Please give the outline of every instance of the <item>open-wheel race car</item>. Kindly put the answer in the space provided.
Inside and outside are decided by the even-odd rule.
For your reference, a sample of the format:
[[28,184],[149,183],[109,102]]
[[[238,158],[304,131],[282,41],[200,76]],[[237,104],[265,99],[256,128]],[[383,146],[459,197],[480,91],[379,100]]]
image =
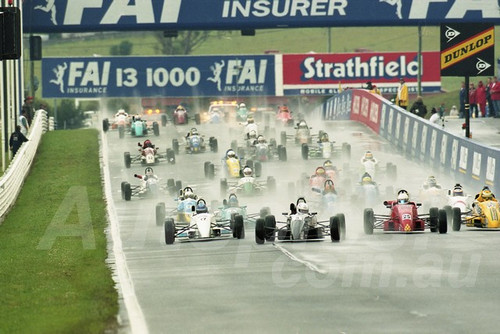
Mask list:
[[[240,158],[232,149],[228,149],[221,161],[221,165],[220,169],[224,178],[237,179],[243,177],[243,168],[247,166],[252,169],[255,177],[260,177],[262,173],[262,163],[259,161],[247,160]],[[204,174],[206,178],[213,179],[215,176],[215,174],[220,168],[210,161],[206,161],[204,164]]]
[[231,141],[231,149],[238,153],[238,157],[264,162],[274,160],[287,161],[287,152],[286,147],[282,145],[278,145],[275,139],[272,137],[268,143],[263,136],[259,135],[254,141],[248,142],[246,146],[238,146],[236,140]]
[[488,186],[485,186],[480,193],[476,195],[472,205],[472,209],[466,212],[461,211],[457,208],[453,206],[453,220],[452,227],[454,231],[459,231],[462,225],[469,227],[473,227],[485,229],[500,229],[500,205]]
[[295,144],[311,144],[315,139],[319,137],[319,135],[322,131],[315,135],[310,132],[312,128],[308,126],[305,120],[300,120],[294,128],[296,130],[294,135],[288,135],[286,131],[281,131],[280,136],[280,144],[286,146],[287,141],[294,141]]
[[390,214],[374,214],[373,208],[364,208],[364,232],[369,235],[373,234],[374,229],[381,229],[385,232],[401,232],[405,233],[418,232],[422,232],[427,228],[432,232],[447,233],[447,216],[445,210],[435,207],[431,207],[428,214],[419,214],[417,209],[422,204],[409,201],[408,193],[404,190],[398,191],[398,199],[385,201],[382,203],[390,210]]
[[324,240],[324,237],[329,235],[332,242],[336,242],[345,239],[346,230],[344,214],[340,213],[323,221],[317,220],[316,213],[310,213],[308,206],[304,198],[299,198],[296,203],[290,203],[290,213],[282,213],[286,217],[286,221],[277,221],[274,215],[268,215],[264,218],[257,219],[255,230],[255,239],[257,244],[262,244],[266,241],[270,242],[274,242],[276,238],[280,241],[319,241]]
[[[207,151],[207,146],[205,142],[204,136],[199,134],[196,128],[192,128],[188,134],[185,138],[184,144],[186,153],[191,154],[203,153]],[[210,152],[218,152],[218,140],[213,136],[209,138],[208,145]],[[175,153],[175,154],[179,154],[180,148],[180,144],[178,139],[172,139],[172,147]]]
[[167,162],[170,164],[175,164],[175,154],[173,149],[167,149],[165,154],[159,153],[157,147],[145,147],[144,149],[142,144],[138,142],[139,150],[139,154],[133,156],[128,152],[124,152],[124,163],[126,168],[130,168],[132,164],[139,164],[143,166],[150,166],[155,165],[161,162]]
[[126,201],[130,201],[134,197],[138,198],[153,197],[159,196],[161,190],[165,190],[165,187],[161,185],[157,176],[153,172],[152,168],[147,167],[144,175],[134,174],[134,176],[142,181],[138,185],[133,185],[126,181],[121,181],[121,194],[122,198]]
[[198,199],[195,205],[191,207],[191,217],[189,222],[175,222],[173,218],[166,218],[164,224],[165,244],[173,244],[176,239],[180,241],[203,241],[207,240],[231,238],[244,239],[244,224],[242,219],[235,220],[233,224],[233,228],[231,228],[230,221],[224,220],[225,221],[217,220],[216,213],[210,213],[204,199]]
[[268,176],[266,181],[261,181],[257,180],[255,176],[251,167],[245,166],[242,170],[242,177],[237,180],[233,181],[229,181],[225,178],[220,180],[220,189],[223,196],[228,192],[246,196],[260,195],[267,191],[268,192],[274,192],[276,189],[276,179],[272,176]]
[[350,160],[351,156],[351,145],[348,143],[342,143],[342,146],[335,145],[333,141],[329,141],[328,135],[325,131],[320,131],[318,140],[315,146],[306,143],[302,143],[301,148],[301,155],[304,160],[313,159],[329,159],[334,157],[338,157],[345,160]]
[[126,132],[130,131],[131,121],[131,120],[130,116],[126,113],[124,109],[120,109],[115,115],[112,123],[110,125],[109,119],[107,118],[103,119],[103,131],[106,132],[109,130],[114,130],[118,131],[119,135],[119,138],[123,138]]
[[130,128],[130,132],[131,136],[136,137],[141,137],[150,135],[151,131],[155,136],[159,136],[159,125],[157,121],[149,121],[142,119],[141,115],[132,116],[132,120]]

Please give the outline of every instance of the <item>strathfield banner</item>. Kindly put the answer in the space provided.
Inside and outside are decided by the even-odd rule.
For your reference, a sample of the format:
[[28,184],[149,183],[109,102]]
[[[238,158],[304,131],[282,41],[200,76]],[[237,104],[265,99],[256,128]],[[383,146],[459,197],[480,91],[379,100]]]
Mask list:
[[[328,95],[335,94],[340,90],[352,88],[365,88],[369,81],[385,94],[397,93],[400,78],[404,78],[411,93],[417,93],[418,67],[418,58],[416,52],[397,52],[373,53],[364,53],[320,54],[293,54],[283,55],[283,87],[284,95]],[[422,76],[421,80],[423,92],[438,92],[441,88],[441,84],[439,60],[440,52],[422,52]]]
[[169,30],[214,30],[225,29],[232,30],[295,27],[362,26],[400,26],[439,25],[443,23],[486,22],[500,24],[500,7],[497,0],[207,0],[24,0],[22,9],[24,32],[29,33],[50,33],[100,31]]
[[494,69],[495,59],[494,46],[495,42],[494,29],[494,25],[487,23],[478,23],[474,24],[445,24],[441,25],[440,34],[441,54],[440,56],[441,76],[493,76],[495,72]]

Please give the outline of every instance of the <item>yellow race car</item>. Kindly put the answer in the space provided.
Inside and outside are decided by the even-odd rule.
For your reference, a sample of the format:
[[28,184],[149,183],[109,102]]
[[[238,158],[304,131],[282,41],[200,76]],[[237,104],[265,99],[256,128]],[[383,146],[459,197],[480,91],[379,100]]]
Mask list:
[[[468,227],[487,228],[500,228],[500,206],[497,200],[487,200],[487,201],[479,202],[474,203],[473,208],[470,212],[464,214],[462,219],[455,219],[459,217],[454,217],[453,222],[453,231],[459,231],[462,224]],[[458,216],[458,210],[457,213]]]

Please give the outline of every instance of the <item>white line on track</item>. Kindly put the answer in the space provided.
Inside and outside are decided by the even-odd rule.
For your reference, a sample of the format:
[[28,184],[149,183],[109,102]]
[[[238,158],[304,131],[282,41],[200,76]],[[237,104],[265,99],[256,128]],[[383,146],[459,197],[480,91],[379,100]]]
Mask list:
[[313,271],[317,272],[321,274],[327,274],[327,271],[319,269],[317,266],[312,263],[298,258],[290,252],[283,247],[273,242],[273,246],[279,250],[292,260],[300,263],[304,265],[309,269]]

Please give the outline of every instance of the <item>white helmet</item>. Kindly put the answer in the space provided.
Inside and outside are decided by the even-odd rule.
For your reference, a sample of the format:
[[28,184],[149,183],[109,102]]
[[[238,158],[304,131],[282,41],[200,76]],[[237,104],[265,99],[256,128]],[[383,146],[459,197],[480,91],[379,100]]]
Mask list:
[[226,154],[227,158],[235,158],[236,156],[236,152],[235,154],[234,150],[228,150]]
[[308,204],[304,202],[299,202],[301,203],[298,203],[297,207],[297,211],[301,213],[309,213],[309,209]]
[[246,108],[246,107],[245,103],[240,103],[239,108]]
[[249,138],[255,139],[257,138],[257,134],[256,131],[253,130],[249,132]]
[[243,175],[249,177],[250,175],[251,177],[253,172],[252,169],[250,167],[246,166],[247,167],[244,167],[243,171]]
[[406,190],[402,190],[398,192],[398,196],[397,199],[398,204],[405,204],[409,202],[409,196],[407,191]]
[[153,176],[154,174],[153,169],[151,167],[147,167],[145,170],[145,175],[149,176]]
[[195,198],[194,192],[193,192],[191,188],[187,187],[186,187],[184,191],[184,197],[187,198]]
[[265,138],[261,135],[259,135],[257,139],[258,142],[261,143],[265,143]]

